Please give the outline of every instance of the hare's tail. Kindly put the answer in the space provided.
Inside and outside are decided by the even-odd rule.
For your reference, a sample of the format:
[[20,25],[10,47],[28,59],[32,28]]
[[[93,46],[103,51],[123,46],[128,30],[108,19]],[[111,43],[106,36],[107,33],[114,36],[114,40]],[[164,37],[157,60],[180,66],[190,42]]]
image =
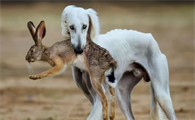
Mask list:
[[113,68],[111,68],[105,72],[106,81],[108,84],[109,85],[114,88],[117,86],[117,80],[115,78],[114,72]]

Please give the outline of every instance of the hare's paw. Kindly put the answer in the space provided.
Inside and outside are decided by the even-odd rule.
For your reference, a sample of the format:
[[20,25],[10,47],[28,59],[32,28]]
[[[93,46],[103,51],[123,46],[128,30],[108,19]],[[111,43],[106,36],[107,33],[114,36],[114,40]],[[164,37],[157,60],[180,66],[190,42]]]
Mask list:
[[30,75],[29,78],[34,80],[39,79],[41,79],[41,76],[37,75]]

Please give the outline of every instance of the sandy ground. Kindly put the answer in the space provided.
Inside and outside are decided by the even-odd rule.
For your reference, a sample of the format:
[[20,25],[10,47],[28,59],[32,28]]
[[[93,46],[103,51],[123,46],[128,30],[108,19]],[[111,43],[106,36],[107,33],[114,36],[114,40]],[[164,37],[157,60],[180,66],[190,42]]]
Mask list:
[[[48,77],[41,80],[35,81],[28,79],[28,70],[26,66],[26,62],[24,58],[29,48],[33,43],[32,39],[26,26],[26,23],[31,20],[37,25],[41,20],[45,20],[47,29],[46,37],[44,39],[43,43],[48,46],[52,45],[54,42],[62,40],[60,21],[61,13],[65,6],[72,4],[86,8],[92,7],[94,9],[98,12],[101,26],[101,34],[116,28],[137,30],[143,32],[152,33],[159,45],[161,50],[168,58],[170,74],[170,91],[174,107],[178,120],[195,120],[195,105],[194,56],[194,18],[194,7],[193,3],[189,3],[166,2],[162,3],[144,2],[125,2],[121,3],[117,2],[74,2],[70,3],[66,2],[54,2],[50,3],[40,2],[28,2],[24,4],[20,2],[15,3],[1,2],[0,45],[0,67],[1,65],[0,74],[0,120],[85,120],[91,111],[91,104],[75,84],[71,75],[71,70],[69,67],[63,74],[53,77]],[[132,95],[132,107],[134,115],[137,120],[150,120],[150,106],[151,98],[149,90],[149,84],[142,81],[134,88]],[[33,68],[36,74],[51,67],[46,63],[39,62],[33,64]],[[117,105],[116,112],[116,120],[124,120],[125,118]]]

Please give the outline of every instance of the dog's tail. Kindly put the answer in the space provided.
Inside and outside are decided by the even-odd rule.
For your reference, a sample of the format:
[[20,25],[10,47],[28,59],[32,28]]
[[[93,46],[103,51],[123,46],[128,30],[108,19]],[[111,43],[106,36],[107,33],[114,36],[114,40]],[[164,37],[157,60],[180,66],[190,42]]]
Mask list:
[[106,78],[105,77],[107,84],[108,82],[108,85],[114,88],[117,86],[117,81],[114,74],[114,70],[115,69],[111,68],[105,72],[105,76]]

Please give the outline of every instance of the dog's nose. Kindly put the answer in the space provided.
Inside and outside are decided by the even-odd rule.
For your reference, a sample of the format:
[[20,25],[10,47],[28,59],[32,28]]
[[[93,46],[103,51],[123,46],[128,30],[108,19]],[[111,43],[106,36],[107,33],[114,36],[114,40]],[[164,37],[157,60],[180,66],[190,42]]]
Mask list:
[[75,49],[74,47],[74,52],[78,54],[81,54],[83,51],[84,50],[80,48],[82,47],[76,47]]

